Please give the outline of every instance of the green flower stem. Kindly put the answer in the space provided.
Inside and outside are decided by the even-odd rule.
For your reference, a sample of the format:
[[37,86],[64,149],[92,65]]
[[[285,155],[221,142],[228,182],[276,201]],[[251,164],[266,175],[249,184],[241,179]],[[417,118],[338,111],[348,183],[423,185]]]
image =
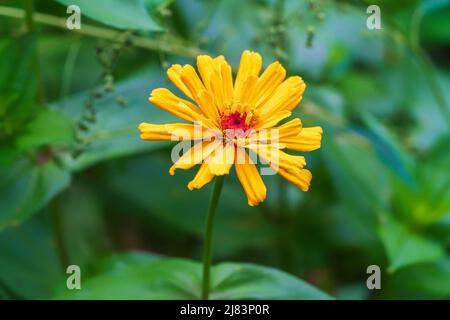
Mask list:
[[70,265],[69,261],[69,257],[68,253],[66,249],[66,244],[64,236],[64,229],[63,218],[62,213],[60,209],[60,199],[61,198],[57,197],[53,199],[51,206],[51,216],[55,235],[55,239],[57,251],[59,256],[60,264],[64,273],[68,265]]
[[210,280],[210,270],[212,258],[212,245],[213,241],[214,221],[215,215],[223,184],[224,176],[217,176],[215,179],[215,183],[213,189],[212,195],[209,204],[208,208],[206,224],[205,229],[205,236],[203,256],[203,276],[202,295],[202,299],[206,300],[209,298]]
[[34,24],[33,17],[34,5],[33,0],[23,0],[25,9],[25,19],[28,32],[33,32],[34,30]]
[[[195,57],[202,52],[197,48],[188,46],[181,42],[175,38],[170,41],[165,41],[139,36],[132,35],[129,39],[132,46],[149,50],[160,51],[182,56],[191,57]],[[124,31],[90,25],[83,23],[81,29],[69,30],[74,33],[113,41],[117,40],[118,36]],[[31,16],[34,22],[49,26],[67,30],[66,23],[66,18],[62,18],[51,15],[36,12]],[[27,19],[26,10],[6,6],[0,6],[0,16],[22,19]]]

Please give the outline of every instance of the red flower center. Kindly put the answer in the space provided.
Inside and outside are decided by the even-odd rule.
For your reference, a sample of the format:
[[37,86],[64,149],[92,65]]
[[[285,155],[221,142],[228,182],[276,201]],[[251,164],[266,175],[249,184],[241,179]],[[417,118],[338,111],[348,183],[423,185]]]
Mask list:
[[239,130],[247,131],[250,127],[246,122],[247,114],[246,112],[242,113],[238,112],[233,112],[235,113],[228,114],[224,114],[222,115],[221,124],[222,130],[236,130],[241,129]]

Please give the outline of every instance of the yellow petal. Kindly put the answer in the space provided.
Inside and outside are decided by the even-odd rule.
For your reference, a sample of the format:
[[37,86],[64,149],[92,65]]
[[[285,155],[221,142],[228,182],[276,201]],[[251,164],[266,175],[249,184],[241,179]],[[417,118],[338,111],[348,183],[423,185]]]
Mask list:
[[199,105],[203,111],[204,114],[218,125],[219,115],[218,110],[214,102],[213,97],[208,91],[201,89],[198,93],[197,97]]
[[226,101],[231,102],[234,96],[233,82],[232,75],[232,71],[230,65],[227,63],[222,63],[220,69],[221,76],[222,80],[223,90],[223,95],[224,101]]
[[205,163],[203,163],[195,176],[193,180],[191,180],[188,184],[188,189],[192,191],[194,189],[199,189],[203,187],[204,185],[208,183],[214,178],[214,174],[211,173],[209,169],[209,165]]
[[265,162],[269,164],[272,169],[276,172],[280,169],[282,169],[294,172],[295,171],[299,171],[306,165],[306,161],[303,156],[295,155],[291,155],[287,153],[282,151],[277,148],[270,145],[260,144],[256,146],[249,146],[249,148],[259,155]]
[[[219,56],[215,58],[212,58],[206,55],[202,55],[197,58],[197,66],[204,85],[211,95],[212,95],[215,106],[218,111],[223,111],[223,102],[226,100],[231,101],[233,95],[233,91],[231,73],[231,68],[228,64],[223,56]],[[222,69],[224,70],[224,74],[222,76]]]
[[299,118],[295,118],[279,126],[274,128],[275,129],[279,131],[279,138],[283,138],[297,135],[301,132],[302,128],[302,123],[300,119]]
[[191,94],[195,101],[197,101],[197,96],[199,91],[202,90],[206,90],[205,86],[203,84],[194,68],[190,65],[186,65],[182,67],[181,74],[181,79],[184,84],[187,88]]
[[222,63],[226,63],[225,59],[222,55],[215,58],[205,55],[201,55],[197,57],[197,68],[200,74],[202,80],[205,87],[209,90],[211,89],[210,84],[210,80],[211,74],[215,71],[221,72],[220,71]]
[[[243,103],[248,102],[254,90],[258,77],[254,75],[249,75],[246,80],[245,80],[241,89],[236,94],[235,98],[235,102],[241,102]],[[247,110],[243,110],[241,111],[245,111]]]
[[229,174],[231,167],[234,162],[234,154],[235,148],[233,143],[227,143],[224,145],[220,144],[208,158],[205,162],[209,164],[209,169],[212,174],[217,175],[224,175]]
[[159,88],[153,90],[150,97],[149,96],[149,101],[158,107],[168,112],[173,114],[178,117],[190,121],[196,121],[201,119],[202,111],[190,102],[182,99],[173,94],[170,90],[163,88]]
[[183,154],[171,167],[169,170],[169,175],[174,175],[176,169],[189,169],[198,164],[208,157],[211,153],[217,146],[217,144],[222,142],[216,140],[214,141],[202,141],[197,143]]
[[322,128],[318,126],[314,127],[303,128],[297,136],[293,137],[289,137],[280,139],[280,143],[286,143],[286,147],[293,150],[306,152],[315,150],[320,148],[321,144],[322,132]]
[[256,132],[255,141],[266,143],[270,143],[277,144],[282,139],[284,139],[297,136],[302,130],[302,124],[300,118],[295,118],[279,126],[266,129],[262,129]]
[[182,82],[181,77],[182,70],[182,66],[178,64],[173,64],[167,71],[167,75],[171,82],[175,84],[186,96],[192,99],[193,99],[193,97],[191,93],[184,83]]
[[305,192],[309,190],[310,183],[312,176],[311,172],[307,169],[303,169],[299,171],[288,171],[280,168],[278,172],[281,176],[298,187],[300,189]]
[[262,58],[258,53],[245,50],[241,57],[240,63],[235,82],[234,89],[234,96],[236,99],[241,96],[241,91],[243,88],[245,82],[249,76],[255,76],[257,77],[261,69],[262,65]]
[[286,71],[279,62],[274,62],[268,66],[259,78],[256,83],[255,88],[249,103],[258,107],[262,105],[269,99],[280,84],[284,79],[286,75]]
[[210,80],[210,91],[213,96],[214,103],[216,107],[216,108],[219,112],[223,112],[224,108],[223,105],[224,99],[225,101],[224,94],[224,90],[223,81],[220,73],[219,70],[214,70],[210,75],[209,82]]
[[[189,140],[194,139],[196,127],[192,124],[179,123],[167,124],[156,124],[142,123],[138,126],[141,133],[141,138],[145,140],[171,140],[173,141],[182,139],[185,140]],[[198,127],[201,131],[200,125]]]
[[291,116],[291,111],[285,110],[284,111],[280,111],[276,113],[269,115],[263,116],[259,114],[257,114],[257,119],[258,119],[254,125],[254,128],[258,130],[270,128],[274,126],[282,120],[290,116]]
[[198,70],[204,85],[209,91],[210,88],[210,75],[214,70],[215,65],[214,64],[213,58],[207,55],[199,55],[197,58],[197,68]]
[[243,153],[244,157],[243,163],[239,163],[239,158],[237,154],[235,156],[235,168],[237,176],[246,194],[249,206],[254,206],[265,200],[266,196],[266,188],[262,179],[255,165],[247,154],[244,149]]
[[262,105],[258,108],[262,117],[268,116],[274,113],[284,110],[290,111],[300,102],[301,98],[306,86],[302,78],[298,76],[290,77],[278,86],[273,95]]

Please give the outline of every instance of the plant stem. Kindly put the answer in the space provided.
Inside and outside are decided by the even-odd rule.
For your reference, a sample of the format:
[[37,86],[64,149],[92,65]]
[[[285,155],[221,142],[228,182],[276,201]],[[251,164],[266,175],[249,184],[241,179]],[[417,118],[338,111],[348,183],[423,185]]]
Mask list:
[[62,219],[63,218],[60,209],[60,200],[57,196],[52,202],[51,211],[51,215],[55,236],[56,245],[61,266],[64,273],[69,263],[69,258],[68,253],[66,250],[66,246],[64,234],[64,227]]
[[24,0],[25,14],[25,20],[28,32],[33,32],[34,30],[33,13],[34,9],[34,5],[33,0]]
[[[190,47],[182,43],[176,43],[177,38],[171,43],[161,41],[141,36],[136,36],[132,35],[130,38],[131,45],[135,47],[151,50],[166,52],[182,56],[191,57],[195,57],[201,53],[200,49],[194,47]],[[69,30],[71,32],[93,37],[115,41],[122,31],[103,27],[99,27],[83,23],[80,29]],[[67,29],[65,18],[61,18],[46,14],[35,12],[32,17],[34,22],[46,25],[63,29]],[[4,16],[14,18],[23,19],[27,16],[25,10],[4,6],[0,6],[0,16]]]
[[212,245],[213,241],[214,221],[215,216],[217,207],[223,184],[224,176],[217,176],[216,178],[208,208],[206,224],[205,229],[205,236],[203,256],[203,276],[202,295],[202,299],[206,300],[209,298],[210,280],[210,269],[212,258]]

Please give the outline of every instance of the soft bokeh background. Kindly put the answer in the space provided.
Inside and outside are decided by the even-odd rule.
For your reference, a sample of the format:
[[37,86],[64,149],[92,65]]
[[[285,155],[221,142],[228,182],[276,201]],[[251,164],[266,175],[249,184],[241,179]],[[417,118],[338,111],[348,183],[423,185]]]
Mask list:
[[[0,5],[0,299],[52,298],[194,298],[199,296],[200,264],[185,260],[171,260],[166,257],[179,257],[200,262],[203,228],[211,186],[191,192],[185,187],[196,171],[181,172],[169,177],[171,143],[141,142],[136,125],[142,121],[161,123],[175,118],[147,102],[148,93],[155,87],[169,86],[164,70],[172,63],[194,63],[199,52],[226,56],[235,69],[244,48],[263,54],[264,66],[277,59],[284,63],[290,75],[302,75],[308,86],[303,100],[295,112],[306,126],[321,125],[324,130],[322,149],[305,155],[313,175],[310,192],[304,193],[277,177],[263,177],[269,189],[266,203],[250,209],[233,172],[226,180],[216,223],[214,262],[233,261],[213,269],[214,298],[318,298],[320,294],[304,283],[308,283],[338,299],[450,298],[450,185],[449,181],[450,67],[450,0],[371,1],[223,0],[43,1],[2,1]],[[66,5],[80,4],[82,12],[82,34],[57,26],[67,18]],[[66,266],[74,263],[82,268],[82,291],[66,291]],[[382,30],[366,29],[367,5],[376,3],[381,7]],[[366,289],[366,267],[380,265],[382,290]]]

